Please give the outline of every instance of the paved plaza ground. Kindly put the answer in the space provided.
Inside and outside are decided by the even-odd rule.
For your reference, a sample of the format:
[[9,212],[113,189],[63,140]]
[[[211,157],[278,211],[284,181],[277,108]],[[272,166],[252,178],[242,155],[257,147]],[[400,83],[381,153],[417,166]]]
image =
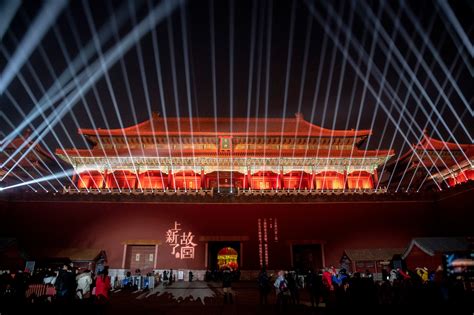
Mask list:
[[[63,305],[56,303],[41,303],[22,305],[9,301],[0,304],[0,315],[26,314],[71,315],[79,314],[84,315],[91,314],[116,315],[120,314],[139,315],[157,314],[162,315],[174,314],[183,315],[242,314],[244,315],[257,314],[356,314],[371,314],[373,310],[378,314],[399,314],[405,312],[411,313],[419,307],[405,305],[394,307],[387,306],[368,309],[366,307],[357,309],[353,307],[342,309],[335,306],[329,307],[323,304],[316,308],[311,307],[308,292],[304,289],[300,291],[300,305],[288,304],[284,309],[276,307],[276,298],[274,292],[268,294],[268,305],[260,305],[256,282],[237,281],[233,286],[234,298],[233,304],[225,304],[221,283],[197,282],[177,282],[167,287],[161,285],[152,290],[112,290],[110,301],[107,305],[98,305],[91,302],[75,301],[71,304]],[[473,313],[450,308],[446,309],[438,308],[433,310],[429,306],[429,300],[419,309],[424,314],[471,314]]]
[[214,314],[272,314],[284,312],[291,314],[324,314],[324,304],[316,310],[311,310],[308,293],[301,289],[301,305],[287,305],[286,310],[279,311],[276,306],[276,298],[273,291],[268,296],[268,305],[260,305],[256,282],[238,282],[233,285],[233,304],[224,304],[224,297],[221,283],[212,283],[197,281],[195,282],[177,282],[167,287],[161,285],[154,289],[133,291],[127,290],[112,290],[110,301],[107,305],[103,306],[92,305],[88,303],[80,303],[76,301],[73,305],[41,304],[21,306],[13,305],[1,314],[37,314],[45,312],[49,314],[130,314],[134,315],[157,314],[185,314],[194,315],[203,314],[207,315]]
[[[250,282],[238,282],[233,285],[233,304],[224,304],[224,294],[220,283],[192,282],[182,282],[180,283],[175,283],[170,287],[164,288],[159,286],[157,289],[146,292],[131,293],[135,298],[130,300],[130,292],[116,292],[111,299],[110,307],[117,310],[122,307],[130,310],[137,309],[141,309],[147,314],[153,314],[154,311],[160,310],[160,314],[273,314],[277,310],[275,294],[272,291],[268,296],[268,305],[260,305],[259,298],[259,293],[256,287],[256,283]],[[303,299],[300,305],[288,305],[286,310],[292,313],[308,313],[310,310],[309,296],[302,290]]]

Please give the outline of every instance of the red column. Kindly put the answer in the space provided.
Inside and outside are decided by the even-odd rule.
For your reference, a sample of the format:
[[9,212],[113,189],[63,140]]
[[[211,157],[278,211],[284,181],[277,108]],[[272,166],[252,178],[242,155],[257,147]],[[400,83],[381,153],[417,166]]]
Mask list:
[[246,188],[250,188],[251,186],[251,177],[252,179],[251,171],[252,170],[248,169],[247,174],[247,183]]
[[105,168],[103,176],[102,189],[108,188],[107,187],[107,182],[108,170],[106,169]]
[[[136,178],[134,188],[136,190],[138,188],[140,180],[139,179],[139,169],[137,169],[137,173],[135,175],[137,176],[135,176]],[[140,186],[141,188],[141,185]]]
[[202,189],[206,189],[205,178],[205,176],[204,169],[201,169],[201,187]]
[[280,187],[280,189],[284,189],[285,188],[284,185],[284,178],[283,169],[281,169],[280,172],[278,180],[278,183]]
[[313,190],[314,188],[314,181],[315,173],[314,168],[311,173],[310,182],[310,190]]
[[76,182],[77,177],[77,173],[78,172],[74,171],[72,179],[72,182],[77,185],[78,185],[78,182]]
[[377,187],[379,180],[378,176],[378,172],[377,169],[374,169],[373,178],[373,183],[372,187],[373,185],[372,189],[373,188]]
[[169,169],[168,174],[168,180],[167,187],[170,189],[174,189],[175,187],[174,188],[173,178],[173,174],[171,169]]
[[343,185],[344,185],[343,189],[345,190],[348,189],[348,177],[347,170],[344,170],[343,174],[343,178],[344,182]]

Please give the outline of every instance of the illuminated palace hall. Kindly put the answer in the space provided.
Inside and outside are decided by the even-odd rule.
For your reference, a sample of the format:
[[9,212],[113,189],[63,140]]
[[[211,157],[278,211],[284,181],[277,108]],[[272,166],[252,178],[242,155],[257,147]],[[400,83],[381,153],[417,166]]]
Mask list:
[[472,0],[85,0],[26,1],[0,1],[0,314],[86,314],[163,314],[335,314],[340,308],[365,315],[367,307],[407,310],[427,304],[452,314],[474,313],[474,123],[473,62],[474,8]]
[[79,129],[79,133],[87,138],[93,145],[92,149],[59,149],[55,152],[65,161],[71,162],[76,172],[72,180],[79,189],[181,189],[188,190],[229,188],[267,190],[352,190],[373,189],[378,186],[377,168],[394,155],[391,150],[363,150],[358,147],[371,134],[371,130],[331,130],[322,128],[306,121],[300,113],[294,118],[271,118],[267,119],[249,118],[165,118],[155,115],[149,120],[123,129],[105,130]]

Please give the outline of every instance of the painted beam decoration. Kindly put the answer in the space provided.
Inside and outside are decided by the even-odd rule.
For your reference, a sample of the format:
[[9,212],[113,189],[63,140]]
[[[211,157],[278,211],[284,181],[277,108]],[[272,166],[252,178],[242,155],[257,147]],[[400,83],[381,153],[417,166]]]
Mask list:
[[181,224],[175,221],[173,227],[167,230],[166,235],[166,242],[171,248],[171,254],[177,259],[195,259],[195,248],[197,244],[193,242],[195,235],[191,231],[185,232],[180,228]]

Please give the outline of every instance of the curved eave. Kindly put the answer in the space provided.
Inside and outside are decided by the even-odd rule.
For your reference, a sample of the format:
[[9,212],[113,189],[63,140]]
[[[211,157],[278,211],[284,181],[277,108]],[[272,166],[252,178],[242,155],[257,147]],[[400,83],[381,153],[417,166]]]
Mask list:
[[352,158],[389,158],[394,155],[394,150],[372,150],[368,151],[356,150],[352,151],[348,150],[317,150],[294,152],[292,150],[272,151],[258,152],[244,151],[231,153],[229,152],[201,151],[201,152],[190,150],[175,150],[171,151],[171,156],[169,150],[159,150],[157,156],[157,151],[152,149],[140,150],[142,149],[118,149],[117,152],[108,150],[99,150],[77,149],[65,150],[57,149],[56,154],[64,159],[68,157],[75,158],[113,157],[160,157],[165,158],[170,156],[176,158],[187,157],[221,157],[223,158],[231,156],[235,158],[244,157],[275,158],[279,157],[290,158]]
[[455,164],[452,164],[446,168],[437,173],[432,175],[433,178],[440,178],[444,179],[451,176],[451,175],[455,175],[461,172],[468,170],[474,169],[472,166],[474,161],[471,161],[465,160]]
[[[31,150],[29,154],[34,155],[35,153],[42,157],[41,160],[44,161],[44,160],[53,161],[54,157],[45,149],[39,144],[36,144]],[[25,143],[25,139],[22,137],[17,137],[8,144],[5,150],[11,149],[12,150],[16,150],[21,147]],[[28,142],[23,148],[22,151],[21,149],[22,154],[32,147],[32,142]]]
[[458,151],[466,151],[474,149],[474,145],[470,144],[460,144],[451,142],[447,142],[437,139],[430,137],[425,134],[423,138],[414,148],[419,150],[434,151],[432,150],[441,151],[447,150]]
[[[78,129],[79,134],[86,136],[165,136],[275,136],[283,136],[324,137],[367,137],[372,134],[372,130],[334,130],[321,127],[304,120],[300,115],[295,118],[252,118],[240,117],[232,118],[224,117],[220,118],[210,117],[180,118],[175,117],[165,118],[154,115],[152,118],[130,127],[115,129]],[[265,131],[261,130],[254,131],[263,124],[270,125]],[[226,123],[226,128],[221,127],[214,127],[218,120],[219,123]],[[229,125],[235,126],[235,131],[226,130]],[[182,130],[177,130],[177,126],[181,126]],[[302,127],[307,130],[297,130]],[[248,128],[241,128],[244,124]],[[200,128],[204,128],[204,131],[199,131]]]
[[354,138],[371,136],[371,130],[347,131],[336,130],[333,132],[326,132],[322,133],[316,132],[310,134],[302,132],[283,132],[285,133],[277,132],[256,132],[258,133],[246,132],[200,132],[196,131],[192,132],[175,132],[171,131],[167,132],[148,132],[150,131],[140,132],[135,131],[129,132],[125,132],[120,129],[105,130],[83,129],[79,129],[79,134],[86,136],[92,136],[123,137],[124,135],[127,137],[134,136],[132,137],[143,136],[151,137],[156,136],[162,137],[171,136],[208,136],[216,137],[227,136],[246,136],[250,137],[259,136],[285,136],[293,137],[297,136],[302,137],[356,137]]

